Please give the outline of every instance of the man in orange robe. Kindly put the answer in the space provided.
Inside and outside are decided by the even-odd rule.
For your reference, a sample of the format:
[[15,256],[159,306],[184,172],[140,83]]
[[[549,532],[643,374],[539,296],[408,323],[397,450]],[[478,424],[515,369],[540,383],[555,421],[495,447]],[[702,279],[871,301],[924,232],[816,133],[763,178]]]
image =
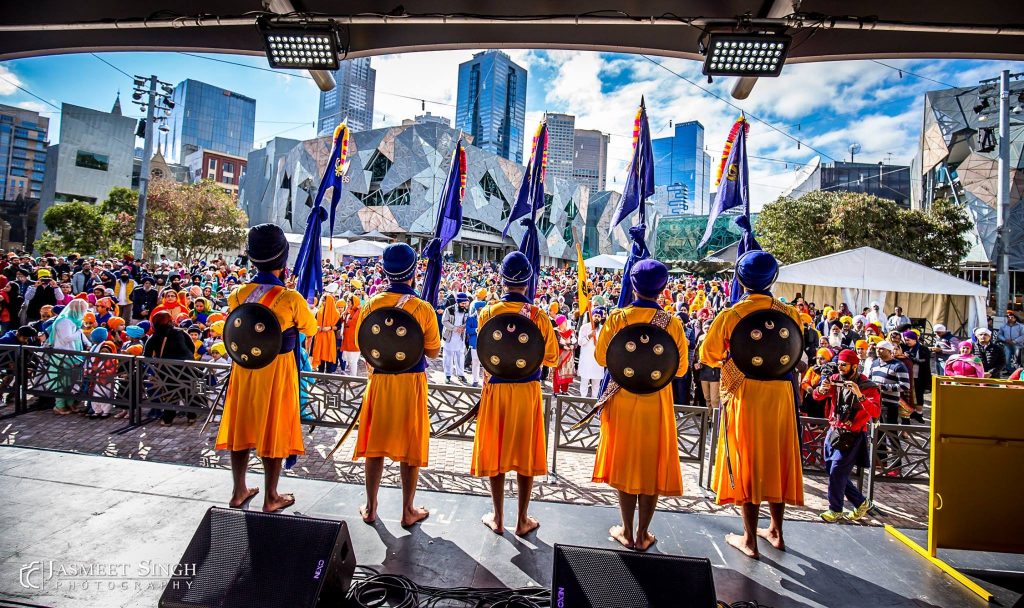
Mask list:
[[233,309],[245,302],[255,290],[280,289],[268,305],[277,317],[283,331],[282,348],[275,360],[268,366],[258,369],[247,369],[237,365],[232,366],[215,449],[231,451],[231,462],[234,485],[229,507],[240,508],[258,492],[258,488],[247,488],[245,476],[251,448],[262,459],[265,472],[265,492],[263,510],[267,512],[278,511],[294,504],[295,498],[290,494],[278,494],[277,487],[284,459],[289,456],[304,454],[304,446],[300,423],[298,370],[295,350],[301,342],[300,333],[310,337],[317,332],[317,323],[303,297],[295,290],[286,288],[281,277],[287,263],[289,245],[281,228],[272,224],[261,224],[249,229],[247,255],[259,271],[252,281],[235,289],[228,298],[229,309]]
[[340,320],[340,315],[337,309],[336,297],[329,293],[325,293],[322,298],[319,309],[316,314],[316,318],[319,330],[313,338],[310,353],[311,364],[314,370],[321,372],[333,373],[337,366],[337,331]]
[[402,526],[408,527],[427,517],[430,512],[414,505],[419,468],[427,465],[430,427],[427,405],[426,357],[436,358],[440,351],[441,343],[437,320],[432,306],[418,297],[413,287],[417,262],[415,250],[403,243],[389,245],[382,254],[382,263],[390,285],[385,291],[374,296],[361,309],[355,333],[358,341],[359,327],[370,313],[379,308],[396,306],[405,295],[412,296],[403,307],[421,326],[424,336],[424,357],[410,369],[401,373],[387,373],[371,369],[359,419],[358,435],[353,459],[365,458],[365,483],[368,502],[359,509],[364,522],[375,522],[378,504],[377,497],[386,457],[400,463],[403,498]]
[[[609,485],[617,489],[622,523],[609,529],[609,534],[624,547],[645,551],[656,542],[655,536],[648,531],[660,495],[682,496],[682,482],[672,388],[670,383],[655,393],[639,395],[620,388],[609,397],[601,414],[600,437],[592,480]],[[609,344],[617,332],[630,324],[650,323],[660,309],[657,299],[668,280],[668,268],[655,260],[646,259],[636,263],[631,270],[630,277],[637,298],[629,305],[611,312],[599,336],[594,356],[600,366],[606,367]],[[688,366],[688,346],[682,322],[672,314],[665,329],[675,343],[679,353],[679,362],[675,377],[685,376]],[[639,502],[638,522],[634,535],[633,520]]]
[[[471,475],[489,477],[494,511],[485,515],[482,520],[494,533],[503,534],[503,512],[505,474],[512,470],[517,473],[518,495],[518,512],[515,534],[522,536],[537,528],[540,522],[528,515],[534,476],[547,474],[544,413],[540,381],[541,371],[539,367],[534,374],[519,381],[486,375],[482,391],[471,464]],[[483,328],[489,319],[500,314],[526,312],[540,330],[545,342],[543,365],[551,367],[557,364],[558,344],[549,317],[540,307],[532,306],[526,294],[529,281],[534,272],[526,256],[518,251],[507,255],[502,262],[501,276],[507,290],[501,301],[483,308],[479,314],[479,327]]]
[[[759,535],[777,549],[784,550],[783,527],[785,504],[803,505],[803,482],[793,381],[788,377],[772,380],[757,380],[745,377],[730,359],[729,345],[733,330],[745,316],[766,309],[777,310],[791,317],[799,328],[801,324],[798,309],[781,303],[768,290],[778,275],[778,263],[772,255],[758,249],[743,254],[736,264],[736,276],[746,293],[742,299],[716,317],[700,348],[699,357],[704,365],[722,368],[721,386],[723,407],[722,424],[716,455],[713,486],[719,504],[741,505],[745,534],[728,534],[725,541],[750,557],[759,557],[756,539]],[[767,529],[757,529],[759,505],[768,501],[771,521]]]

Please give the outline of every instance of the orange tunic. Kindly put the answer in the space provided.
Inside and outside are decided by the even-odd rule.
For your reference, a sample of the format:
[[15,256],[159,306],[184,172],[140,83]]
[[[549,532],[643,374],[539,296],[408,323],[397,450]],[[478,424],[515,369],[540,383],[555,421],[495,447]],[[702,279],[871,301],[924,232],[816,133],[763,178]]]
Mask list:
[[[540,381],[517,383],[494,383],[486,381],[482,390],[471,463],[471,474],[477,476],[493,476],[513,471],[525,476],[545,475],[547,471],[544,414]],[[534,319],[545,341],[544,366],[553,367],[558,362],[558,343],[548,315],[539,307],[534,307]],[[482,328],[490,317],[506,313],[519,313],[523,304],[519,302],[499,302],[481,309],[478,327]]]
[[[371,371],[360,414],[357,440],[353,460],[363,457],[384,457],[413,466],[427,466],[430,428],[427,404],[427,381],[425,372],[394,374],[376,374]],[[429,304],[418,298],[412,298],[404,307],[423,328],[426,351],[436,351],[441,345],[436,315]],[[368,314],[379,308],[395,306],[402,296],[398,293],[384,292],[373,297],[362,307],[354,333],[358,336],[358,328]]]
[[[718,504],[736,504],[770,502],[803,505],[803,479],[792,381],[786,380],[762,381],[745,378],[735,369],[740,384],[731,393],[726,390],[730,383],[727,370],[723,370],[722,381],[723,414],[717,449],[713,484]],[[750,295],[730,308],[720,313],[713,323],[700,349],[700,362],[713,367],[722,367],[728,358],[729,342],[733,329],[743,317],[754,312],[773,307],[772,297],[764,295]],[[776,302],[775,309],[783,310],[800,325],[799,310]],[[735,487],[730,485],[726,456],[726,432]]]
[[324,294],[319,311],[315,314],[319,330],[314,337],[310,354],[312,367],[316,369],[322,361],[333,364],[337,362],[337,332],[334,328],[340,320],[335,297],[330,294]]
[[[305,453],[300,425],[298,372],[294,352],[280,354],[268,367],[253,370],[233,365],[230,376],[215,449],[236,451],[255,448],[258,457],[279,458]],[[282,331],[295,326],[302,334],[311,335],[316,332],[317,324],[306,302],[298,292],[288,289],[271,302],[271,309],[280,320]],[[229,309],[235,309],[258,284],[249,283],[234,290],[228,298]]]
[[[609,399],[601,414],[600,437],[592,480],[609,485],[628,494],[682,496],[682,480],[678,448],[678,434],[670,383],[654,394],[639,395],[621,389]],[[599,365],[606,366],[608,346],[616,333],[627,325],[651,322],[657,309],[631,306],[611,311],[599,336],[594,355]],[[666,329],[675,342],[681,355],[676,377],[684,376],[688,368],[688,345],[681,321],[673,315]]]

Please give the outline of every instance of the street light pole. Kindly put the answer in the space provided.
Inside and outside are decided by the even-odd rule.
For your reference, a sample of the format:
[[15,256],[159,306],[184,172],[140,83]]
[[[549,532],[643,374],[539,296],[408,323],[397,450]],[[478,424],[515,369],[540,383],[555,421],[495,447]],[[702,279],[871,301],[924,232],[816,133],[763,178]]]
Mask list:
[[144,148],[140,174],[139,199],[136,220],[135,232],[133,240],[133,254],[136,259],[141,259],[143,255],[144,236],[147,195],[151,168],[151,157],[153,153],[153,140],[155,136],[155,109],[157,98],[157,86],[158,80],[156,75],[151,75],[149,79],[148,100],[146,114]]
[[1003,70],[1000,75],[998,152],[997,179],[997,256],[996,260],[997,280],[996,316],[1001,318],[1000,311],[1005,309],[1010,299],[1009,286],[1009,271],[1008,258],[1009,238],[1007,224],[1009,209],[1010,145],[1009,130],[1009,84],[1010,74],[1009,70]]

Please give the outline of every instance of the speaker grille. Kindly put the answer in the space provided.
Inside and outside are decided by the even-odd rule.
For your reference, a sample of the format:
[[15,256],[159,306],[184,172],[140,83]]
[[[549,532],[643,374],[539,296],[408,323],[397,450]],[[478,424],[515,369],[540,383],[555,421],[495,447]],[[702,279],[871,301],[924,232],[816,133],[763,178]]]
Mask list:
[[179,570],[183,575],[172,579],[165,589],[160,601],[161,608],[249,608],[256,606],[271,608],[314,607],[329,569],[334,551],[343,522],[286,515],[228,509],[210,508],[182,557]]
[[715,608],[716,598],[710,561],[706,559],[630,552],[561,545],[555,545],[552,605],[561,608],[663,608]]

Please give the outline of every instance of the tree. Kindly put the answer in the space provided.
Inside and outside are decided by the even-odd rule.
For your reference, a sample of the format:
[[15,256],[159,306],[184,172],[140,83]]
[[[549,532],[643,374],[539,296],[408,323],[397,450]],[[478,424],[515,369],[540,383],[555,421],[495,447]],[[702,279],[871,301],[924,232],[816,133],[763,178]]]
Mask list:
[[239,249],[244,245],[248,226],[248,218],[236,205],[235,201],[214,182],[206,180],[193,184],[179,184],[164,180],[153,180],[147,198],[146,241],[148,246],[155,245],[175,250],[178,259],[187,260],[209,257],[214,253]]
[[68,253],[75,252],[88,256],[95,255],[104,245],[104,222],[97,206],[81,201],[71,201],[66,203],[54,204],[43,213],[43,222],[47,229],[36,241],[34,247],[38,251],[52,251],[58,253]]
[[104,201],[96,205],[80,201],[56,204],[48,209],[42,217],[47,229],[34,247],[39,251],[45,250],[66,253],[77,252],[83,255],[105,254],[114,257],[121,257],[132,251],[131,243],[134,233],[135,216],[138,203],[138,194],[129,188],[115,187]]
[[969,250],[969,243],[964,235],[973,225],[965,207],[949,200],[937,200],[927,212],[903,209],[892,201],[861,193],[814,191],[797,200],[782,197],[764,207],[758,218],[756,230],[759,241],[783,263],[793,263],[862,246],[869,246],[927,266],[953,273]]

